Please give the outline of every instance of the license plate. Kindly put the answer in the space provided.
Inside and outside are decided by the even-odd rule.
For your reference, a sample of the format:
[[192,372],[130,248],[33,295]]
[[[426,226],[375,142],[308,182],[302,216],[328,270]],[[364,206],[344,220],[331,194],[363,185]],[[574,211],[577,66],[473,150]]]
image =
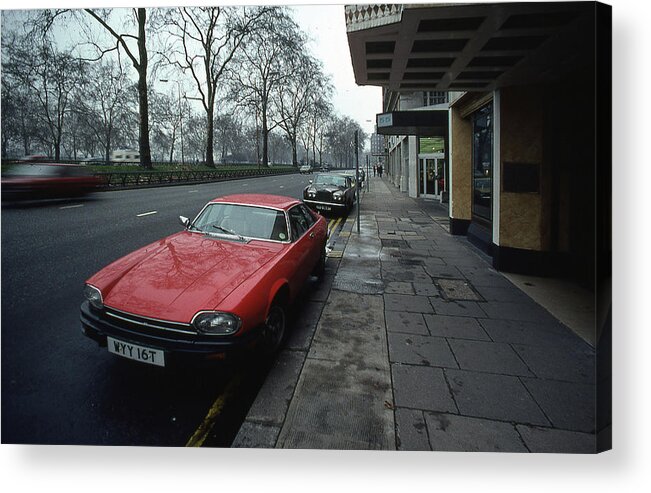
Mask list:
[[160,366],[165,366],[165,355],[164,351],[141,346],[115,339],[111,337],[107,337],[107,341],[108,351],[113,354],[148,364]]
[[321,205],[317,205],[316,207],[318,210],[331,211],[332,209],[332,207],[330,206]]

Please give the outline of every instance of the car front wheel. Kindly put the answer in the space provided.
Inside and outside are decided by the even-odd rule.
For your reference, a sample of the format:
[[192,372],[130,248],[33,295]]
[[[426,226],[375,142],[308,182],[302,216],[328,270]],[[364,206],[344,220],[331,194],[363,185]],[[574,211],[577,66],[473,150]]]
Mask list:
[[265,354],[274,354],[280,347],[284,338],[286,326],[286,316],[284,308],[279,304],[274,304],[270,309],[264,325],[263,334],[263,350]]

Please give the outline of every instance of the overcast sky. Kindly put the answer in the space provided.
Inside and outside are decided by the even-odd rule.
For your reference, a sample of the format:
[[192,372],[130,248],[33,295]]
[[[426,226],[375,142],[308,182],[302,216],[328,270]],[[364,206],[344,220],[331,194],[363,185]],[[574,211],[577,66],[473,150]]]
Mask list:
[[[325,72],[331,76],[335,91],[333,98],[333,105],[339,114],[348,116],[357,121],[368,135],[374,131],[375,115],[382,111],[381,91],[380,87],[368,86],[362,87],[355,84],[345,27],[344,4],[319,4],[308,0],[299,2],[269,1],[246,2],[230,0],[221,4],[265,4],[290,6],[294,12],[296,20],[301,28],[310,38],[309,48],[314,56],[322,61]],[[53,0],[49,2],[41,0],[22,0],[19,9],[32,8],[44,8],[67,7],[72,8],[95,7],[129,7],[131,2],[112,0],[93,0],[79,1]],[[136,5],[156,7],[187,5],[205,5],[216,2],[202,0],[153,1],[148,0],[139,0]]]
[[336,91],[333,103],[338,112],[354,118],[368,134],[373,133],[375,122],[375,115],[382,111],[381,88],[373,86],[357,86],[355,82],[347,40],[345,22],[344,5],[332,5],[307,5],[294,8],[299,25],[314,39],[310,47],[314,55],[323,62],[326,73],[331,75]]

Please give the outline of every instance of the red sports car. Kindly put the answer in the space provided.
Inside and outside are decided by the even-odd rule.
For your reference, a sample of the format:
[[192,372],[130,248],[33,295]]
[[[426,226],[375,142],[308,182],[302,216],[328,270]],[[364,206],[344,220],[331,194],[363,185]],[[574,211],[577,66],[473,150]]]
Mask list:
[[82,332],[115,354],[146,363],[163,366],[185,355],[219,359],[234,350],[258,347],[269,353],[279,348],[285,334],[287,310],[311,274],[321,276],[325,268],[327,232],[326,220],[296,199],[281,196],[248,194],[227,196],[210,201],[192,221],[180,216],[185,230],[144,247],[112,263],[88,279],[84,289],[85,300],[81,307]]

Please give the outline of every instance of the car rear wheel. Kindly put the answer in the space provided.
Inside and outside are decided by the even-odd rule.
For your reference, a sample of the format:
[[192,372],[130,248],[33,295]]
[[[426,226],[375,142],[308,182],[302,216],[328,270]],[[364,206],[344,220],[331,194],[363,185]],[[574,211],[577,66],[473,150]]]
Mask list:
[[271,306],[265,322],[263,333],[263,350],[265,354],[274,354],[280,347],[284,338],[286,326],[286,315],[283,306],[279,304],[275,304]]
[[320,254],[319,260],[315,267],[313,271],[313,275],[320,279],[322,279],[325,273],[326,255],[326,243],[324,243]]

